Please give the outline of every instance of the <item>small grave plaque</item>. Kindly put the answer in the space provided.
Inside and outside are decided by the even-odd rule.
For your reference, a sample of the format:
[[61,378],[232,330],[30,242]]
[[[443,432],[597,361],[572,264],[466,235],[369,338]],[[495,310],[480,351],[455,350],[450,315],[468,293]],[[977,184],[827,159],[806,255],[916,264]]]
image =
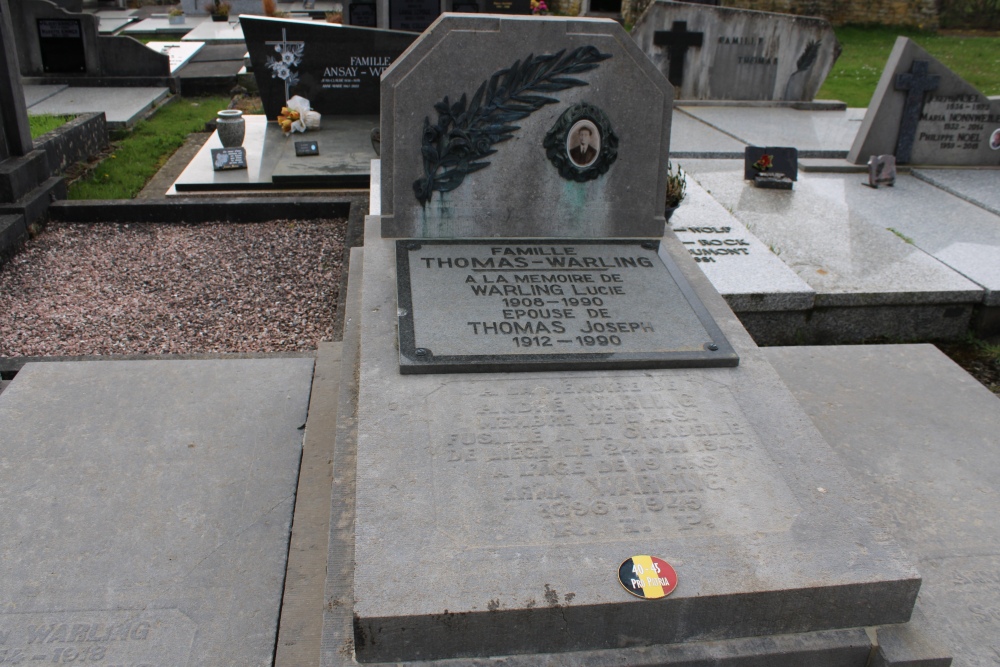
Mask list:
[[670,257],[659,251],[659,241],[569,240],[533,240],[482,242],[409,240],[396,242],[400,373],[526,371],[573,369],[736,366],[739,358]]
[[769,189],[792,189],[792,182],[797,180],[797,164],[798,150],[793,147],[765,147],[749,146],[745,149],[744,170],[744,180],[753,180],[756,186]]
[[881,185],[893,187],[896,179],[896,160],[894,155],[872,155],[868,162],[869,176],[867,184],[871,187],[876,189]]
[[485,13],[502,14],[510,14],[531,15],[531,11],[530,0],[486,0],[485,9]]
[[246,150],[244,147],[226,147],[228,148],[212,149],[211,152],[213,164],[213,169],[217,171],[243,169],[247,169]]
[[37,27],[44,72],[49,73],[74,73],[86,71],[86,62],[82,27],[80,19],[46,19],[38,18]]
[[295,144],[295,152],[297,157],[308,156],[314,156],[319,155],[318,146],[318,142],[314,141],[297,141]]

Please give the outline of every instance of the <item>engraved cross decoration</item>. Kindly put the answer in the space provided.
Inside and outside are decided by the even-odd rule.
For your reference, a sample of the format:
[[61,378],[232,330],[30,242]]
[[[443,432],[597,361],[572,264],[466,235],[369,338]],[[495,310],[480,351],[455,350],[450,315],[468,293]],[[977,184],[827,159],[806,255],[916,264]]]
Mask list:
[[936,90],[940,82],[940,77],[928,75],[929,60],[913,60],[910,72],[897,74],[894,84],[896,90],[907,91],[898,137],[895,153],[897,163],[905,164],[910,162],[917,125],[923,108],[925,93]]
[[298,76],[291,69],[300,63],[305,45],[305,41],[287,41],[286,28],[282,28],[282,41],[265,41],[265,45],[279,47],[276,51],[280,55],[276,60],[272,57],[268,57],[268,66],[274,75],[283,80],[285,92],[285,101],[289,99],[291,86],[298,82]]
[[667,51],[669,63],[668,80],[675,86],[681,86],[683,79],[683,72],[686,55],[688,48],[702,46],[704,33],[700,32],[687,32],[687,21],[674,21],[670,31],[655,31],[654,36],[654,45],[667,47]]

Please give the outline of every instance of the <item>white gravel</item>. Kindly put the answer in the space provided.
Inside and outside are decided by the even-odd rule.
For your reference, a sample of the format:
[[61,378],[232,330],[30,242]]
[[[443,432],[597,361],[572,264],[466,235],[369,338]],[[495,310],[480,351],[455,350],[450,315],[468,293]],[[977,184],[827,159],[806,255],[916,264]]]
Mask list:
[[346,220],[260,222],[256,223],[156,224],[51,224],[0,268],[0,357],[148,354],[235,353],[304,351],[315,349],[319,340],[333,340],[333,321],[338,295]]

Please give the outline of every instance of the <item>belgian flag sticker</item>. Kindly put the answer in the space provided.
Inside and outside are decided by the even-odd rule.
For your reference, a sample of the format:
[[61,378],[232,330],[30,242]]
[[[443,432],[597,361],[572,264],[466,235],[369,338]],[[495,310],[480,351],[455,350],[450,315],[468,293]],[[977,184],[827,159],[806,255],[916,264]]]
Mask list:
[[673,568],[665,561],[656,557],[645,555],[639,555],[627,559],[619,566],[619,581],[626,591],[635,596],[646,599],[655,599],[664,597],[670,594],[677,586],[677,577]]

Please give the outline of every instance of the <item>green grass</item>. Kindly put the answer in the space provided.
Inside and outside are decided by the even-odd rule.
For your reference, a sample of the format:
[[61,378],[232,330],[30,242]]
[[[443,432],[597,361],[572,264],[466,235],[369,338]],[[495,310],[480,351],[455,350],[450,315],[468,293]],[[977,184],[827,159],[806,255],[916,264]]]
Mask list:
[[843,52],[817,95],[821,99],[836,99],[844,101],[851,107],[867,107],[881,75],[897,36],[902,35],[910,38],[987,96],[1000,94],[1000,37],[965,37],[945,35],[905,28],[847,26],[836,29],[836,35],[842,46]]
[[130,199],[135,197],[172,154],[181,146],[190,133],[203,131],[205,123],[216,116],[217,111],[227,107],[230,99],[223,97],[178,99],[162,108],[150,119],[139,122],[127,136],[113,143],[111,155],[100,163],[92,174],[73,183],[69,190],[69,199]]
[[29,115],[29,124],[31,136],[33,140],[47,133],[60,127],[76,117],[72,115]]

